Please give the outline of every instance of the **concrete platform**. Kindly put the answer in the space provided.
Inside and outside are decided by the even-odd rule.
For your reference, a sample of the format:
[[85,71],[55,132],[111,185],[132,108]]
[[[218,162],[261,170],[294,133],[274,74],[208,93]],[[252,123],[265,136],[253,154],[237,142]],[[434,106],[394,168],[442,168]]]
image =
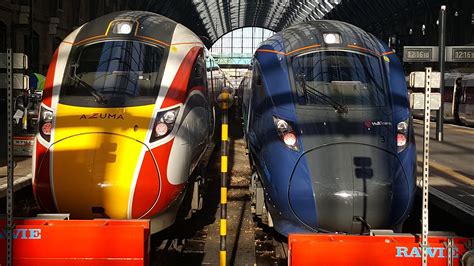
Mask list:
[[[435,140],[435,124],[432,121],[430,131],[430,196],[432,203],[447,211],[461,220],[469,224],[474,224],[474,128],[470,128],[449,124],[445,124],[444,129],[444,142],[439,142]],[[420,180],[422,176],[423,136],[422,125],[423,122],[419,120],[414,121],[417,148],[418,172],[417,176]]]
[[[14,169],[14,191],[18,191],[18,190],[27,186],[31,185],[32,177],[31,170],[32,162],[30,157],[16,157],[15,160],[16,165]],[[3,157],[0,161],[0,198],[6,197],[7,181],[7,169],[6,162]]]

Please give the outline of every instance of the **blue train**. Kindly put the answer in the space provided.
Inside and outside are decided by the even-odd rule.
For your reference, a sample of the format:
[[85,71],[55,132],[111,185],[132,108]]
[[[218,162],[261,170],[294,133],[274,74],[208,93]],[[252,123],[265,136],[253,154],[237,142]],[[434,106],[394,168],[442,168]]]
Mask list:
[[252,72],[245,77],[241,85],[243,90],[242,103],[245,131],[250,157],[255,170],[251,187],[254,212],[283,235],[293,232],[341,232],[355,234],[365,234],[371,229],[392,229],[399,232],[413,205],[416,186],[416,156],[413,130],[403,69],[395,53],[373,36],[354,26],[343,22],[320,20],[290,27],[273,36],[261,44],[255,53]]

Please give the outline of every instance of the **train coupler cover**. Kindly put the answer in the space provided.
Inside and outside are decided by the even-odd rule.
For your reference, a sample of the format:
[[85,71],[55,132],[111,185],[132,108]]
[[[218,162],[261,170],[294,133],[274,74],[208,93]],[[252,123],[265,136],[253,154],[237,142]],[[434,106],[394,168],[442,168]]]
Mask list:
[[[388,266],[413,265],[421,265],[421,257],[420,236],[404,234],[365,236],[324,234],[290,234],[288,240],[288,265],[384,265]],[[428,265],[432,266],[439,265],[448,265],[448,248],[451,248],[452,260],[452,265],[462,265],[461,262],[463,255],[472,248],[472,240],[462,237],[431,236],[428,238],[429,246],[427,249],[428,259]],[[451,246],[447,245],[452,238]]]
[[[150,220],[111,220],[107,219],[87,220],[55,220],[31,218],[14,220],[13,241],[13,265],[149,265]],[[7,243],[6,219],[1,219],[0,224],[2,228],[0,235],[0,265],[6,265]]]

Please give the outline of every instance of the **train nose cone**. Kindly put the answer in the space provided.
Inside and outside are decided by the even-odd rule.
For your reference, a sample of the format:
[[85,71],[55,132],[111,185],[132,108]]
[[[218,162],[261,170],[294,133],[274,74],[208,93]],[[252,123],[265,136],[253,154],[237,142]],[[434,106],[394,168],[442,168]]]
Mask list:
[[[354,233],[361,233],[365,229],[362,220],[374,228],[389,228],[391,222],[392,202],[394,198],[393,191],[393,186],[400,177],[401,164],[395,155],[375,146],[351,143],[341,143],[323,146],[311,150],[305,153],[296,166],[298,168],[307,168],[313,190],[313,198],[316,207],[317,221],[304,221],[305,208],[300,204],[292,204],[293,211],[307,224],[316,224],[317,229]],[[290,202],[295,202],[303,195],[293,192],[290,185]],[[293,176],[291,181],[301,178],[303,176]],[[295,173],[300,172],[295,169]]]
[[[128,219],[130,201],[137,165],[142,149],[148,150],[142,143],[122,135],[101,133],[89,133],[72,136],[57,142],[52,147],[53,156],[51,173],[53,194],[59,211],[70,213],[73,218],[82,218],[107,217],[117,219]],[[156,182],[159,182],[158,173],[156,169]]]

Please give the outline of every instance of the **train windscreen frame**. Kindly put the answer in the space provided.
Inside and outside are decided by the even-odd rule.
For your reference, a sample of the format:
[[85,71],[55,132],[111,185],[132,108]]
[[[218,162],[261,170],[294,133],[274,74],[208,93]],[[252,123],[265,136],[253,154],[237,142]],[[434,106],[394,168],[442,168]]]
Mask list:
[[159,92],[167,55],[165,48],[133,40],[115,40],[99,42],[77,47],[71,51],[71,58],[67,65],[61,89],[59,102],[63,104],[86,107],[125,107],[154,104]]
[[356,108],[386,107],[389,103],[389,98],[386,87],[384,78],[385,72],[380,58],[373,55],[351,51],[337,50],[327,50],[323,51],[314,51],[294,56],[291,60],[291,62],[298,105],[304,105],[322,107],[340,106]]

